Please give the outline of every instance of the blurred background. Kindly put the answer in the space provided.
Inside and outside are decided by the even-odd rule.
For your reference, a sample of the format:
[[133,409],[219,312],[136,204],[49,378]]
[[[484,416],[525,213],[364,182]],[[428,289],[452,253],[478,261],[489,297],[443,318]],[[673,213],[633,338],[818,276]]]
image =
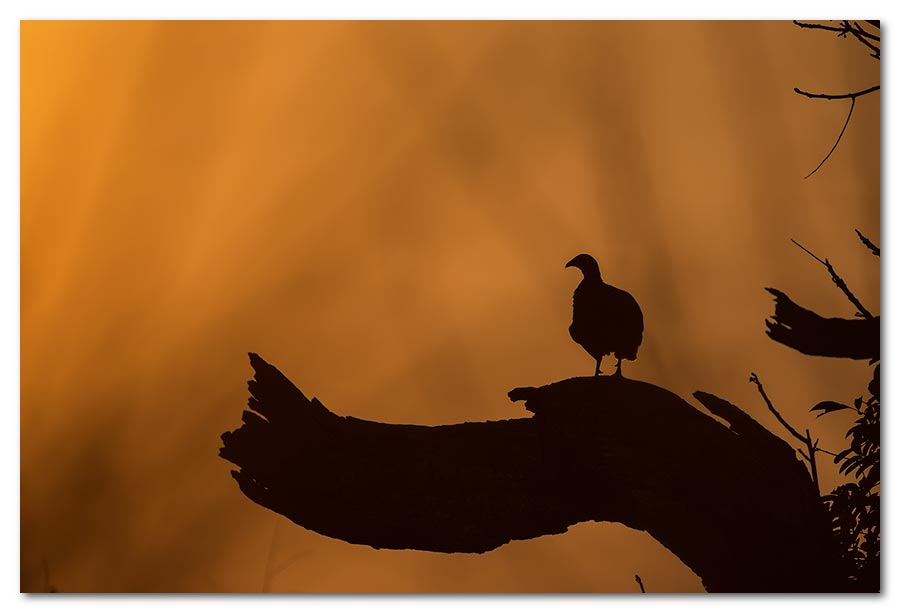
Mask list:
[[[699,389],[727,398],[786,438],[747,378],[755,370],[776,406],[797,429],[810,428],[827,450],[843,449],[849,414],[815,420],[807,410],[822,399],[848,402],[863,393],[872,371],[865,363],[803,356],[766,338],[764,321],[774,310],[770,285],[826,316],[852,317],[854,311],[822,266],[789,242],[792,237],[833,264],[868,309],[879,313],[879,261],[858,242],[854,229],[879,242],[879,93],[861,98],[841,144],[819,173],[803,180],[831,148],[848,112],[849,101],[808,100],[791,89],[844,93],[879,83],[879,66],[856,41],[776,22],[23,22],[21,24],[21,585],[22,591],[637,592],[636,572],[650,592],[702,592],[699,578],[648,535],[609,523],[579,524],[563,534],[508,545],[483,555],[374,550],[312,534],[243,497],[217,453],[220,433],[238,426],[247,395],[248,351],[257,352],[336,413],[385,422],[439,424],[529,416],[505,392],[593,372],[594,361],[568,337],[572,294],[581,274],[563,265],[580,251],[594,254],[607,281],[631,292],[643,307],[646,331],[637,362],[624,364],[626,376],[658,384],[684,397]],[[819,460],[824,491],[841,482],[827,457]]]

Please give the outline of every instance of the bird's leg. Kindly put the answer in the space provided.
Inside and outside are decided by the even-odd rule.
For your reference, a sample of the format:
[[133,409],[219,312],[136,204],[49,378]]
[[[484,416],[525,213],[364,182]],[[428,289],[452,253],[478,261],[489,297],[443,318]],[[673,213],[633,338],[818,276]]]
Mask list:
[[596,361],[596,366],[594,376],[597,377],[601,372],[600,367],[602,358]]
[[616,369],[615,376],[622,377],[623,377],[622,373],[621,372],[621,362],[623,361],[619,357],[616,365]]

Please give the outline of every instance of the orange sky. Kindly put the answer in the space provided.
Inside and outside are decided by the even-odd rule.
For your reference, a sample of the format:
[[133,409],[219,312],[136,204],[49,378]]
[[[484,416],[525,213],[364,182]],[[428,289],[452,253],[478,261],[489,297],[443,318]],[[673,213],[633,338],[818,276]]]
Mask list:
[[[248,351],[256,351],[335,412],[386,422],[437,424],[528,416],[505,398],[509,389],[592,373],[594,361],[568,337],[572,292],[581,276],[562,266],[579,251],[594,254],[607,281],[629,290],[642,305],[647,329],[637,362],[625,364],[625,375],[654,383],[688,398],[697,388],[728,398],[783,436],[747,379],[755,370],[781,412],[799,428],[810,427],[827,449],[841,449],[848,418],[812,419],[807,410],[822,399],[851,400],[863,391],[871,371],[864,363],[805,357],[767,339],[763,323],[774,307],[763,287],[774,286],[825,315],[849,317],[854,313],[821,266],[790,243],[792,237],[832,263],[869,310],[879,312],[879,262],[857,243],[853,227],[879,242],[879,93],[860,99],[841,145],[819,173],[803,181],[831,146],[848,112],[846,103],[808,100],[791,92],[794,86],[825,92],[856,90],[879,81],[879,65],[854,43],[780,22],[357,23],[325,22],[23,22],[21,30],[21,495],[22,590],[43,591],[49,581],[63,591],[636,591],[635,572],[651,591],[699,591],[699,579],[648,535],[610,524],[579,524],[566,534],[518,542],[481,556],[371,550],[311,533],[243,498],[217,454],[219,433],[236,427],[247,396]],[[820,477],[828,490],[839,481],[827,463]]]

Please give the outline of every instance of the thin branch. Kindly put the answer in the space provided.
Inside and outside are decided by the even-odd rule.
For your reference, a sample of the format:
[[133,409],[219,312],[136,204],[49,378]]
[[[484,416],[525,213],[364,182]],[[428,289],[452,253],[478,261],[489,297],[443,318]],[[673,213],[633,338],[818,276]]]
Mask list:
[[799,94],[809,98],[834,100],[841,99],[854,99],[874,92],[880,90],[880,85],[875,85],[863,90],[840,94],[829,94],[808,92],[795,87],[794,91]]
[[642,580],[640,576],[636,574],[635,576],[635,580],[638,584],[640,586],[641,592],[642,593],[646,593]]
[[823,265],[826,265],[826,262],[817,256],[793,238],[790,240],[797,246]]
[[815,23],[806,22],[802,22],[797,20],[793,20],[793,23],[801,28],[810,29],[817,29],[831,31],[841,33],[845,31],[844,27],[832,26]]
[[766,394],[761,382],[755,373],[751,373],[750,381],[756,385],[769,410],[788,431],[793,436],[803,443],[807,443],[808,439],[804,437],[800,434],[791,426],[786,421],[775,408]]
[[[832,456],[836,458],[838,454],[827,450],[818,446],[818,441],[815,442],[814,446],[815,452],[821,452]],[[809,459],[808,455],[800,448],[795,449],[802,457],[808,461]]]
[[832,147],[825,157],[821,161],[808,175],[804,177],[804,180],[809,178],[819,170],[830,157],[836,149],[844,134],[854,110],[856,97],[851,98],[851,105],[845,122],[837,138]]
[[[868,31],[859,24],[859,22],[853,21],[852,27],[857,33],[866,38],[873,41],[880,42],[880,36],[872,33]],[[863,22],[868,24],[873,25],[872,22],[863,20]],[[849,23],[849,21],[845,23]]]
[[875,58],[880,60],[880,48],[871,43],[868,39],[870,35],[856,23],[852,25],[847,22],[843,22],[847,24],[849,33],[853,35],[859,42],[874,52],[870,55]]
[[816,447],[807,428],[805,437],[799,434],[777,411],[765,392],[762,384],[758,377],[755,373],[751,373],[750,382],[755,383],[760,393],[768,408],[782,425],[797,439],[806,444],[808,450],[808,454],[800,453],[809,462],[811,473],[811,477],[817,492],[821,491],[819,486],[816,462],[815,457]]
[[873,252],[873,254],[880,257],[880,249],[871,241],[866,237],[860,233],[858,229],[855,229],[855,231],[862,243]]
[[818,493],[820,490],[817,469],[817,465],[815,459],[815,454],[817,450],[816,444],[812,442],[811,436],[808,428],[806,431],[806,440],[808,447],[812,479]]
[[874,317],[861,303],[849,289],[844,281],[836,272],[833,267],[827,259],[823,260],[811,252],[798,242],[792,238],[791,241],[800,248],[826,267],[831,276],[832,280],[835,284],[845,295],[848,299],[858,310],[861,315],[868,320]]
[[[880,37],[868,31],[856,21],[852,23],[848,20],[841,21],[839,25],[829,25],[793,20],[794,24],[801,28],[822,30],[836,32],[842,38],[850,34],[860,43],[872,52],[871,56],[880,61],[880,46],[875,45],[872,41],[880,43]],[[832,94],[808,92],[795,87],[794,92],[812,99],[825,99],[829,100],[850,99],[851,103],[847,117],[841,130],[835,142],[827,154],[822,160],[804,179],[809,178],[819,170],[835,151],[845,132],[854,111],[856,98],[872,93],[880,89],[880,85],[876,85],[863,90],[838,94]],[[865,22],[876,27],[880,28],[880,22]]]
[[[807,22],[801,22],[793,19],[793,23],[801,28],[810,29],[816,29],[836,32],[840,36],[844,36],[848,33],[852,33],[854,26],[858,29],[859,34],[871,40],[880,41],[880,37],[865,30],[857,22],[853,26],[846,20],[842,21],[840,26],[829,25]],[[879,22],[863,21],[880,29]]]

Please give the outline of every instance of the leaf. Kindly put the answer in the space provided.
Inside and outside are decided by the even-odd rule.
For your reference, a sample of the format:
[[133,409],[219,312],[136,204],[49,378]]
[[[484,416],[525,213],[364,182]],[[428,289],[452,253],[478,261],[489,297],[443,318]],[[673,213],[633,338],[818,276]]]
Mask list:
[[851,408],[849,406],[835,401],[821,401],[809,410],[812,412],[822,411],[817,417],[818,418],[828,413]]

